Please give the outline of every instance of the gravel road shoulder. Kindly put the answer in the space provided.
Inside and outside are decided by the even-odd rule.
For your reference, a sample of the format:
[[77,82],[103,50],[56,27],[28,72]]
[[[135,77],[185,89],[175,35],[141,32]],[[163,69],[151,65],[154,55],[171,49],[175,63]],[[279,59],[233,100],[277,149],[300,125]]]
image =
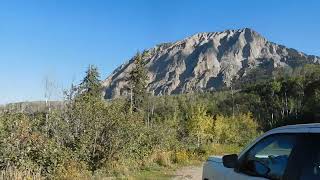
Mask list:
[[183,167],[175,171],[175,178],[174,176],[173,180],[201,180],[202,174],[202,166],[186,166],[188,167]]

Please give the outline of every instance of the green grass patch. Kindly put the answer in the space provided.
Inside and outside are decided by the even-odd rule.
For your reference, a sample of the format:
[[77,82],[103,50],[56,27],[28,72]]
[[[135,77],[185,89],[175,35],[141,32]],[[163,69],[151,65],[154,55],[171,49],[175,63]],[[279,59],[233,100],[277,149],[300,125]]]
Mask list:
[[128,179],[132,179],[147,180],[152,180],[156,178],[156,179],[163,180],[168,180],[173,178],[174,176],[175,171],[177,167],[173,167],[167,168],[169,167],[156,166],[152,166],[141,170],[132,175],[128,177]]

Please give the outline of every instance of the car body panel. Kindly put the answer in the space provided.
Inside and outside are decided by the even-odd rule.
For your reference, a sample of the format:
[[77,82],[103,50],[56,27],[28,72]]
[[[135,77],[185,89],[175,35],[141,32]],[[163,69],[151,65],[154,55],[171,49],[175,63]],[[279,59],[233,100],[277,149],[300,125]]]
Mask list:
[[248,175],[240,173],[235,172],[234,170],[230,168],[226,168],[223,166],[222,157],[222,156],[212,156],[208,158],[203,167],[203,175],[202,179],[215,180],[260,180],[266,180],[265,178],[248,176]]

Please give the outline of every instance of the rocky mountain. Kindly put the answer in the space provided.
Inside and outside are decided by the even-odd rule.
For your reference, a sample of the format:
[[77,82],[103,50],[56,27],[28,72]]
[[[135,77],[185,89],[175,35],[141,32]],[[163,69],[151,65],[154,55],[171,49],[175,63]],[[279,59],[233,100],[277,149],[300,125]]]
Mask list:
[[[296,50],[270,42],[258,33],[251,29],[246,28],[237,30],[229,30],[221,32],[199,33],[176,42],[160,44],[148,50],[149,56],[144,58],[148,72],[148,90],[155,95],[164,95],[184,93],[198,91],[210,91],[230,86],[232,81],[245,76],[252,69],[259,68],[263,68],[270,71],[278,67],[291,67],[307,63],[320,63],[320,57],[305,54]],[[132,59],[118,68],[102,83],[105,88],[105,98],[112,98],[127,94],[127,78],[134,64]]]

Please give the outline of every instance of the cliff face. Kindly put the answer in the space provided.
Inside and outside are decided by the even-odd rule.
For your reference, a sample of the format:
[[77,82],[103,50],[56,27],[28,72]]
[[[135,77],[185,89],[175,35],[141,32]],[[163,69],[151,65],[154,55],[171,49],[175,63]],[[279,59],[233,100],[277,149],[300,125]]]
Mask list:
[[[259,67],[265,68],[270,71],[279,66],[295,66],[302,63],[320,63],[320,57],[307,55],[294,49],[287,48],[284,46],[270,42],[253,30],[246,28],[238,30],[229,30],[221,32],[205,33],[196,34],[183,40],[172,43],[167,43],[158,45],[148,50],[149,56],[143,60],[147,62],[148,75],[149,79],[148,84],[148,90],[155,95],[164,95],[184,93],[198,91],[212,91],[226,86],[230,86],[232,80],[245,76],[248,70]],[[133,66],[132,59],[128,63],[124,64],[115,70],[108,78],[103,81],[103,85],[105,88],[105,98],[112,98],[126,94],[127,81],[126,80]]]

